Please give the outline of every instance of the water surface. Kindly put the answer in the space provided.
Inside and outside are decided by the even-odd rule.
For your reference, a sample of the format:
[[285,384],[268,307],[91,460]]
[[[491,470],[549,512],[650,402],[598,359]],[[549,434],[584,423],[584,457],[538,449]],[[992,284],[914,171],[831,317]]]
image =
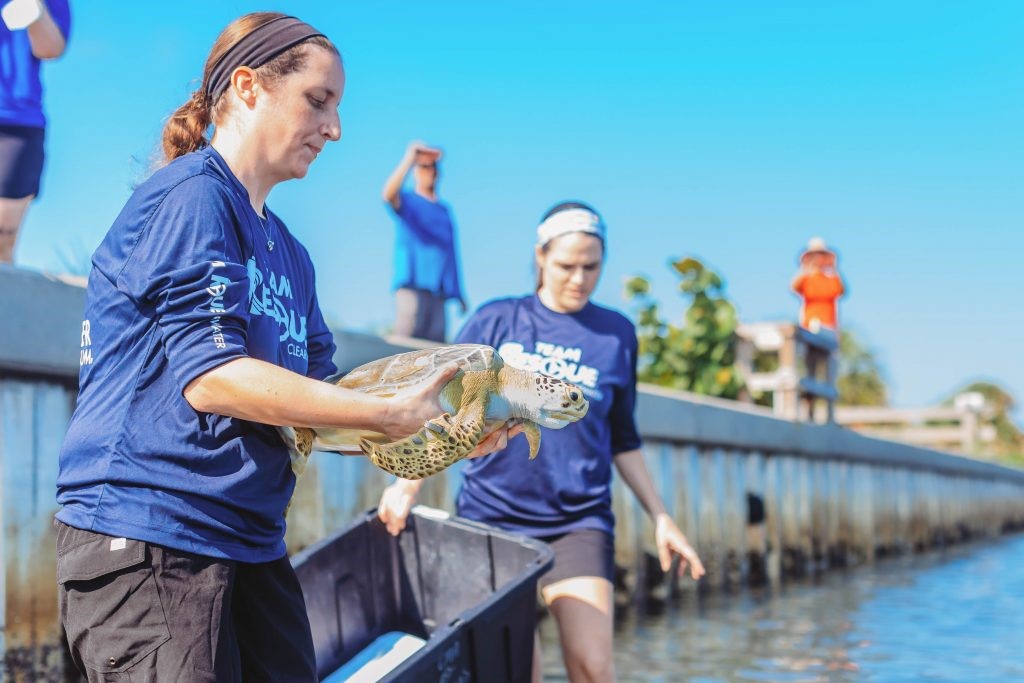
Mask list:
[[[1024,534],[989,542],[969,544],[930,554],[883,560],[874,566],[831,572],[814,579],[789,583],[778,591],[763,589],[698,597],[689,595],[653,614],[635,608],[623,614],[616,627],[615,657],[618,680],[653,682],[682,681],[1024,681]],[[553,620],[547,617],[541,627],[546,681],[566,681]]]

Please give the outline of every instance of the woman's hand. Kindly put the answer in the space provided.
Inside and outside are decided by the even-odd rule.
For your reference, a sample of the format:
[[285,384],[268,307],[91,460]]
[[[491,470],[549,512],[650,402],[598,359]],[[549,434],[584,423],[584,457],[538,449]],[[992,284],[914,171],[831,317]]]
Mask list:
[[[424,480],[410,480],[398,478],[383,491],[378,506],[378,517],[385,525],[388,532],[396,536],[405,528],[407,519]],[[467,457],[472,458],[483,456],[506,447],[509,439],[521,433],[523,429],[519,422],[510,427],[504,425],[487,435]]]
[[663,571],[668,572],[671,567],[671,557],[673,553],[678,554],[681,559],[678,569],[678,573],[681,577],[685,572],[687,564],[689,564],[691,577],[696,580],[705,574],[705,569],[698,555],[674,521],[667,513],[660,513],[655,520],[655,540],[661,566]]
[[394,440],[403,439],[419,431],[427,421],[441,416],[444,412],[438,397],[443,387],[459,370],[458,365],[453,364],[441,369],[431,381],[417,388],[400,392],[388,401],[388,409],[381,426],[384,433]]
[[399,478],[382,492],[377,511],[379,519],[384,523],[387,531],[395,537],[405,528],[407,519],[423,481],[414,481]]
[[524,431],[521,422],[516,422],[510,426],[507,423],[484,437],[470,454],[465,457],[469,458],[477,458],[494,452],[506,448],[510,439]]

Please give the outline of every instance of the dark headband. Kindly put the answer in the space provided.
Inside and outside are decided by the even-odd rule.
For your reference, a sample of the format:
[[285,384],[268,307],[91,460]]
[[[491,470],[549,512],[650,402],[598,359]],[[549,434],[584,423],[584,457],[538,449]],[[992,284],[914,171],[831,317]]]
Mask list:
[[314,28],[292,16],[283,16],[271,20],[250,32],[228,49],[211,70],[205,89],[212,102],[216,102],[219,97],[228,87],[231,75],[236,68],[243,66],[256,69],[297,44],[312,37],[324,35]]

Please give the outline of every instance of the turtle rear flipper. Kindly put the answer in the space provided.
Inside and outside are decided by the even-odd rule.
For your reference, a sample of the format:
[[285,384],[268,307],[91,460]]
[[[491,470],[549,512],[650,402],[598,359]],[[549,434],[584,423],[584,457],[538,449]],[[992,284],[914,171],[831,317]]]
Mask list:
[[476,447],[482,435],[485,422],[484,407],[478,402],[466,407],[454,417],[447,414],[426,423],[423,429],[405,439],[388,443],[376,443],[368,439],[361,440],[360,445],[363,451],[375,465],[397,476],[408,479],[421,479],[441,471],[455,462],[464,458]]
[[312,451],[316,434],[312,429],[299,427],[280,427],[279,431],[289,452],[291,468],[296,477],[301,476],[305,469]]

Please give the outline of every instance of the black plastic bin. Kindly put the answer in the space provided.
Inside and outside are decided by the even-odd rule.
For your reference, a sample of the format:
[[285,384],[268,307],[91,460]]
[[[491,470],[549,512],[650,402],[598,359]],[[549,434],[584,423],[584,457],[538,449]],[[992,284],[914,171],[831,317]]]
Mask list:
[[543,543],[458,518],[417,513],[410,515],[406,530],[396,539],[387,532],[372,510],[352,526],[295,556],[292,560],[304,594],[314,640],[319,678],[329,676],[383,634],[399,631],[426,639],[425,645],[380,681],[526,682],[530,680],[536,620],[536,589],[538,577],[554,562],[551,550]]

